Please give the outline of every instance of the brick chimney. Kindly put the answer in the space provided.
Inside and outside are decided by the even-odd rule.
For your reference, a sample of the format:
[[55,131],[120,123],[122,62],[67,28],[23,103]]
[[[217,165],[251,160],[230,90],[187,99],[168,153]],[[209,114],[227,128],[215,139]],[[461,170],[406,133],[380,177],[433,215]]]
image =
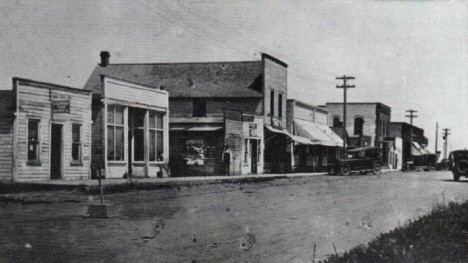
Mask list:
[[107,51],[103,51],[100,53],[101,61],[100,66],[102,67],[106,67],[109,63],[110,53]]

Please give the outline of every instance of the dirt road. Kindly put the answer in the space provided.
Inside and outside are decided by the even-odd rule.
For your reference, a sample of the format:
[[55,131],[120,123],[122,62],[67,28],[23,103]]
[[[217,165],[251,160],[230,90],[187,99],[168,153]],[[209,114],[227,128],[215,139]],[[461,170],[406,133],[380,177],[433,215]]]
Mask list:
[[78,192],[28,193],[28,201],[33,194],[41,201],[37,203],[0,203],[0,262],[313,262],[315,246],[315,260],[322,259],[334,252],[334,246],[339,254],[361,244],[365,244],[379,235],[431,211],[434,206],[452,201],[460,202],[468,199],[467,181],[453,182],[449,172],[430,172],[410,173],[392,172],[379,175],[356,175],[345,177],[316,176],[243,184],[204,185],[149,191],[133,191],[122,194],[106,195],[105,199],[109,206],[111,217],[107,219],[94,219],[85,217],[88,204],[96,202],[97,196],[87,196]]

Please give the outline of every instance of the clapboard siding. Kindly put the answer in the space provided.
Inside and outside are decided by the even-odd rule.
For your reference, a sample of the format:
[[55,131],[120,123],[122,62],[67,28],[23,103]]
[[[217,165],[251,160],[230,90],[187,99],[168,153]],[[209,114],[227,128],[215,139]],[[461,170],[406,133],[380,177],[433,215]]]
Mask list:
[[13,165],[13,112],[10,116],[6,115],[0,116],[0,181],[12,181]]
[[[69,180],[90,178],[91,146],[91,94],[85,91],[63,87],[55,85],[20,79],[18,79],[15,86],[16,94],[18,98],[17,113],[17,125],[16,129],[17,135],[16,150],[16,180],[20,181],[39,180],[46,180],[50,179],[50,160],[51,126],[53,123],[62,125],[62,179]],[[40,121],[39,124],[40,165],[29,165],[27,158],[28,122],[29,119],[35,119]],[[81,124],[82,164],[77,166],[72,164],[72,124]],[[52,100],[66,100],[70,102],[70,113],[52,113]]]

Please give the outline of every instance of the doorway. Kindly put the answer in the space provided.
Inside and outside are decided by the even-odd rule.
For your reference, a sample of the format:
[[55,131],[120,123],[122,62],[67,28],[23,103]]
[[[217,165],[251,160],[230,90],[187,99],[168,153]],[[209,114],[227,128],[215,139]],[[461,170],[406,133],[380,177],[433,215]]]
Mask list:
[[62,177],[62,129],[63,125],[59,124],[52,124],[51,131],[51,151],[50,174],[50,178],[53,179],[61,179]]
[[259,159],[258,152],[258,148],[257,150],[258,145],[258,141],[256,140],[252,140],[251,138],[250,143],[251,149],[251,172],[252,174],[256,174],[257,173],[258,157]]

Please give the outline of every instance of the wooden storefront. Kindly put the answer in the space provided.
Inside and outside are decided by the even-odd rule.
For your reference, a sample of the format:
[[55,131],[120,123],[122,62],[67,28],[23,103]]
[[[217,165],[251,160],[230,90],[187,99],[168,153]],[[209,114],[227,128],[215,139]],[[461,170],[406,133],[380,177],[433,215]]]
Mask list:
[[90,178],[91,146],[91,92],[84,90],[19,78],[13,78],[13,90],[6,91],[2,103],[5,110],[0,116],[1,128],[0,146],[2,150],[0,157],[1,166],[0,177],[1,181],[27,181],[56,179],[73,180]]
[[154,177],[167,176],[168,152],[168,95],[167,91],[105,76],[102,76],[101,93],[93,96],[93,168],[100,171],[105,178]]

